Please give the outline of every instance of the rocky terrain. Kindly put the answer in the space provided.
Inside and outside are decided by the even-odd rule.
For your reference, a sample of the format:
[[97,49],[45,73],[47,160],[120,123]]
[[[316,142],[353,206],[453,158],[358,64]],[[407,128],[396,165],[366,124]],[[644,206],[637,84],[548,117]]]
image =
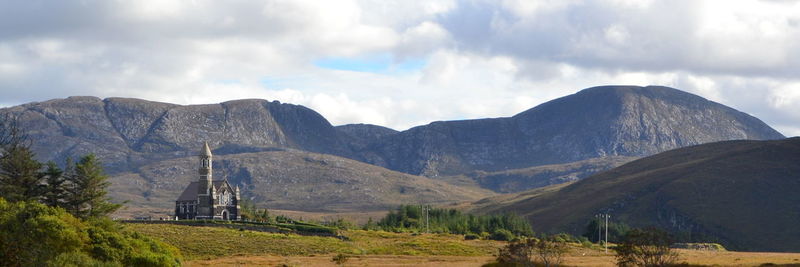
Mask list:
[[403,172],[431,177],[462,174],[476,170],[489,171],[501,171],[545,165],[566,163],[607,156],[641,157],[681,147],[725,140],[751,139],[755,140],[782,139],[782,135],[756,118],[728,107],[676,89],[656,86],[641,87],[631,86],[603,86],[586,89],[574,94],[545,103],[509,118],[505,118],[436,122],[388,136],[372,144],[366,151],[380,155],[375,159],[366,159],[368,162]]
[[[294,150],[275,149],[271,151],[222,155],[214,156],[214,179],[225,177],[232,183],[240,186],[242,197],[274,209],[335,212],[340,211],[367,211],[392,209],[401,204],[416,203],[442,204],[474,200],[491,195],[491,191],[454,186],[444,182],[397,172],[353,160],[335,156]],[[190,156],[156,162],[139,167],[136,171],[117,174],[112,180],[112,190],[130,202],[129,207],[156,207],[169,211],[174,207],[174,198],[192,181],[197,179],[198,158]]]
[[[548,102],[511,117],[502,118],[437,122],[400,132],[380,126],[360,124],[333,127],[321,114],[302,106],[254,99],[230,101],[218,104],[184,106],[136,99],[116,98],[70,97],[0,109],[0,115],[7,114],[17,117],[36,142],[34,147],[39,159],[63,163],[65,158],[94,153],[105,163],[108,172],[115,177],[130,177],[139,183],[137,190],[111,192],[114,196],[130,200],[139,197],[129,192],[138,192],[145,198],[159,193],[150,189],[175,178],[166,172],[162,175],[146,174],[148,167],[193,157],[202,143],[207,140],[217,154],[233,157],[245,153],[269,153],[277,151],[310,152],[347,158],[405,173],[448,181],[462,180],[456,184],[466,188],[479,186],[501,192],[512,192],[577,179],[611,168],[631,159],[681,147],[723,140],[746,139],[780,139],[782,135],[754,117],[688,93],[665,87],[604,86],[586,89],[575,94]],[[248,168],[254,176],[270,176],[270,169]],[[256,166],[284,167],[268,163],[270,158],[265,156]],[[162,191],[168,195],[180,193],[178,187],[166,187],[176,192]],[[255,190],[267,191],[268,183],[261,183]],[[304,188],[298,184],[312,181],[300,179],[296,188]],[[326,172],[336,172],[337,168],[329,166]],[[330,198],[334,206],[341,203]],[[173,168],[195,168],[190,165]],[[316,202],[307,207],[318,207]]]
[[558,233],[563,232],[582,234],[587,224],[595,214],[608,213],[614,222],[623,222],[635,227],[656,226],[670,231],[684,242],[709,242],[722,243],[727,249],[758,251],[800,251],[800,230],[797,226],[800,219],[800,193],[800,137],[774,141],[726,141],[677,149],[641,159],[573,183],[535,189],[519,193],[494,197],[476,202],[468,208],[478,212],[491,213],[512,211],[531,219],[535,231]]

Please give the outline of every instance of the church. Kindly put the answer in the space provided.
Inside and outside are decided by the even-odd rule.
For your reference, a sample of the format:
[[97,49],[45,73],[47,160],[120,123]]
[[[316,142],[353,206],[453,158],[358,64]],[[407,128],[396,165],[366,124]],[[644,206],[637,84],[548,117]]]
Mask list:
[[229,220],[240,220],[239,208],[240,192],[238,186],[234,188],[230,185],[226,179],[213,181],[212,155],[211,150],[207,142],[205,142],[199,156],[199,176],[197,181],[190,183],[177,199],[175,203],[175,218],[180,220],[185,219],[206,219]]

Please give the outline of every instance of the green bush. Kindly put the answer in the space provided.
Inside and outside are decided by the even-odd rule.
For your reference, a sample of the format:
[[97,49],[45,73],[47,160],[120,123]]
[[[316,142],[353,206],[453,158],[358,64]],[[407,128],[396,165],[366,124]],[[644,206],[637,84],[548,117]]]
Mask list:
[[349,260],[350,256],[345,254],[339,253],[330,260],[338,265],[343,265]]
[[491,240],[504,241],[509,241],[513,240],[516,236],[510,231],[505,229],[499,229],[497,230],[491,234],[490,238]]
[[72,252],[70,253],[63,253],[59,255],[54,259],[48,262],[47,266],[54,267],[114,267],[123,266],[119,263],[115,263],[103,262],[95,259],[84,253],[76,252]]
[[0,266],[121,266],[180,266],[180,257],[177,249],[134,232],[127,231],[119,224],[108,219],[94,219],[90,221],[81,221],[60,208],[49,207],[35,202],[22,202],[10,203],[0,198],[0,258],[4,259]]

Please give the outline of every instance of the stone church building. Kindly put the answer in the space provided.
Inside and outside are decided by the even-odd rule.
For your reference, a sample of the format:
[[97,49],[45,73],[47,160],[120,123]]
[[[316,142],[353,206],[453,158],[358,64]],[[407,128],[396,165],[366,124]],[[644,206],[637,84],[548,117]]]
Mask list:
[[212,176],[213,172],[212,163],[212,155],[211,150],[206,142],[203,147],[199,156],[199,176],[198,180],[189,184],[176,201],[175,206],[175,219],[207,219],[236,220],[240,220],[239,207],[240,194],[238,186],[234,188],[230,185],[226,179],[213,181]]

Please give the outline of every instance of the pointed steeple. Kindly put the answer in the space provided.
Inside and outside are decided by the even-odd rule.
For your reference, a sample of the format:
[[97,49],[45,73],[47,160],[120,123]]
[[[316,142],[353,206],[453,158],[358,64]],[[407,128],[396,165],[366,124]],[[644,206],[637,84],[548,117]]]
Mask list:
[[204,144],[203,148],[201,152],[201,155],[206,156],[212,156],[211,150],[207,142],[204,142]]
[[213,171],[212,162],[213,164],[213,157],[211,153],[211,150],[207,142],[204,142],[203,148],[201,149],[199,157],[199,167],[198,172],[200,176],[199,179],[200,185],[198,188],[198,194],[210,194],[212,181]]

